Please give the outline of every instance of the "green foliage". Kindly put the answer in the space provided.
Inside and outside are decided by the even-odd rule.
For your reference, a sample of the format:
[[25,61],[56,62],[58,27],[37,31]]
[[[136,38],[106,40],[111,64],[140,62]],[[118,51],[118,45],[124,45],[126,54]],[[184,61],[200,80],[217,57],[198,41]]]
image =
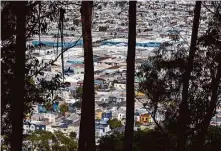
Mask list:
[[58,147],[60,148],[54,147],[52,147],[54,151],[55,150],[59,151],[61,150],[70,151],[68,150],[73,150],[73,151],[77,149],[77,143],[75,139],[71,138],[68,137],[61,133],[62,132],[56,131],[55,134],[56,138],[58,143],[55,144],[61,144],[63,145]]
[[83,88],[84,87],[78,87],[76,90],[76,96],[74,96],[78,99],[82,100]]
[[99,147],[98,145],[99,151],[122,151],[123,149],[123,139],[124,135],[119,133],[115,133],[111,135],[107,135],[103,137],[99,140]]
[[66,111],[67,113],[69,109],[67,104],[65,103],[63,104],[61,104],[60,107],[60,111],[63,115]]
[[44,105],[47,111],[52,111],[53,109],[53,104],[50,102],[46,102],[48,103],[44,103],[46,104]]
[[[167,136],[158,131],[154,130],[147,130],[143,131],[135,131],[134,134],[133,151],[143,151],[150,150],[163,151],[168,150],[173,151],[174,149],[173,143],[171,139],[167,138]],[[101,138],[99,142],[100,143],[98,147],[100,151],[122,151],[123,149],[123,140],[124,134],[114,133],[115,134],[108,135]]]
[[207,136],[206,137],[206,141],[205,146],[206,150],[217,151],[219,151],[221,148],[221,127],[219,126],[213,126],[209,127]]
[[38,130],[33,132],[25,138],[24,143],[24,148],[27,149],[29,148],[33,150],[35,149],[39,150],[40,149],[43,151],[68,151],[72,150],[73,151],[77,150],[77,143],[75,139],[65,136],[64,134],[59,131],[56,131],[53,133],[45,131]]
[[142,125],[143,124],[138,121],[136,121],[135,124],[135,126],[139,126],[138,127]]
[[[148,150],[159,151],[175,151],[176,149],[176,141],[177,143],[176,137],[174,133],[170,133],[164,134],[157,130],[145,129],[147,130],[143,130],[135,131],[134,134],[133,151],[144,151]],[[98,147],[100,151],[122,151],[123,149],[123,140],[124,134],[117,133],[113,133],[113,134],[102,137],[99,142],[100,143]],[[207,135],[206,136],[206,142],[204,148],[205,151],[219,151],[221,146],[221,127],[215,126],[211,126],[208,131]]]
[[[53,134],[50,132],[44,131],[38,130],[40,131],[35,131],[26,137],[24,142],[29,141],[25,144],[28,146],[24,146],[27,148],[31,146],[31,147],[33,150],[41,148],[41,150],[45,151],[50,150],[49,140],[53,138]],[[28,142],[30,142],[30,144],[28,143]]]
[[112,119],[107,122],[110,126],[111,129],[116,129],[114,128],[122,127],[123,126],[121,122],[122,121],[117,120],[119,119],[113,118],[115,119]]
[[76,139],[77,134],[75,133],[77,132],[70,132],[69,137],[73,139]]

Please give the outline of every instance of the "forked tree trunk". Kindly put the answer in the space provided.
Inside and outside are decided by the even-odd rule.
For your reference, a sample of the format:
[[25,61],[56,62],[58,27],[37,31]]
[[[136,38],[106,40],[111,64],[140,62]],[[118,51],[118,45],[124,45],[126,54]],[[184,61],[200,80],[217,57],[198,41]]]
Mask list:
[[22,1],[18,2],[13,2],[14,8],[16,8],[15,13],[16,11],[16,45],[15,66],[15,79],[13,91],[12,108],[12,135],[11,150],[14,151],[22,151],[22,146],[23,136],[22,138],[23,130],[23,122],[24,102],[24,96],[25,76],[25,56],[26,44],[25,33],[26,11],[25,13],[26,7],[26,3],[28,2]]
[[134,124],[134,103],[135,99],[134,85],[135,65],[135,59],[136,39],[136,1],[130,1],[129,4],[129,25],[128,44],[127,64],[127,77],[126,96],[126,123],[125,130],[124,147],[124,151],[132,151],[133,146],[133,142]]
[[83,38],[84,54],[84,58],[85,70],[84,77],[83,90],[82,103],[81,118],[80,127],[79,146],[78,150],[81,151],[94,151],[96,150],[95,145],[95,106],[94,85],[94,65],[93,60],[92,39],[91,33],[92,13],[92,6],[93,2],[86,1],[82,1],[81,13],[82,15],[82,28]]
[[178,145],[177,150],[181,151],[185,151],[187,149],[185,149],[187,137],[186,132],[188,128],[188,123],[190,115],[189,116],[188,97],[189,92],[188,94],[190,76],[193,68],[193,62],[196,50],[196,45],[198,32],[200,15],[201,5],[201,1],[196,1],[195,6],[193,23],[191,41],[189,53],[188,62],[185,73],[184,74],[183,85],[182,98],[182,102],[180,103],[179,110],[178,125],[179,123],[178,140]]

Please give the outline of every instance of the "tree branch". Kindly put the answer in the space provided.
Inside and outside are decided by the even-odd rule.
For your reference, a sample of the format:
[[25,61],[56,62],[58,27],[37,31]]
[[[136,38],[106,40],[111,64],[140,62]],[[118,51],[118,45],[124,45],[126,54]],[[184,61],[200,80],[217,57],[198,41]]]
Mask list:
[[[32,73],[31,77],[38,74],[39,73],[47,67],[49,66],[47,65],[51,65],[56,62],[61,55],[61,54],[65,52],[71,48],[73,47],[69,47],[65,49],[64,48],[63,52],[62,52],[52,61],[48,63],[50,64],[46,64],[46,65],[42,67],[37,71],[33,74]],[[82,37],[82,35],[77,39],[79,40],[75,41],[74,45],[76,45],[77,41],[78,43],[79,41]]]
[[[155,117],[155,115],[152,115],[154,114],[150,112],[148,108],[144,107],[148,113],[150,116],[151,114],[151,118],[152,118],[154,122],[160,130],[163,134],[164,132],[164,131],[162,127],[158,122]],[[141,103],[142,103],[139,99],[135,99],[137,100]],[[155,110],[155,112],[156,112],[156,111]]]

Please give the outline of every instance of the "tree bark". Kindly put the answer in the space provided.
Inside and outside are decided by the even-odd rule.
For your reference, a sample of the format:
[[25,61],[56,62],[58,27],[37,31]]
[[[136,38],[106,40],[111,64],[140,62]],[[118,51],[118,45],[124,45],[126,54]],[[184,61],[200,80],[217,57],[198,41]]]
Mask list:
[[136,1],[129,1],[129,25],[128,44],[127,64],[127,77],[126,96],[127,100],[126,101],[126,122],[125,131],[124,146],[124,150],[127,151],[132,151],[133,146],[133,142],[134,124],[134,103],[135,99],[134,85],[135,63],[135,59],[136,39]]
[[95,143],[95,106],[94,85],[94,65],[93,60],[92,39],[91,33],[92,13],[92,6],[93,2],[86,1],[82,1],[81,13],[82,15],[82,27],[83,39],[84,53],[84,57],[85,71],[84,76],[83,91],[82,102],[81,119],[80,126],[79,147],[79,151],[94,151],[96,150]]
[[23,121],[24,101],[24,95],[25,75],[25,61],[26,41],[25,35],[26,31],[25,29],[26,15],[26,6],[27,2],[23,1],[19,1],[21,2],[13,2],[13,5],[15,5],[17,9],[15,12],[16,14],[16,44],[15,73],[14,86],[13,90],[12,111],[12,135],[11,150],[15,151],[20,151],[22,150],[23,130]]
[[188,128],[188,122],[190,115],[189,116],[188,101],[188,93],[190,76],[192,71],[193,66],[193,62],[196,50],[196,44],[198,32],[200,15],[201,7],[201,1],[196,1],[195,6],[193,23],[191,41],[189,53],[188,62],[186,70],[184,74],[183,85],[182,98],[182,102],[180,103],[179,110],[178,125],[179,123],[178,140],[178,149],[179,151],[183,151],[187,150],[185,148],[187,137],[186,132]]

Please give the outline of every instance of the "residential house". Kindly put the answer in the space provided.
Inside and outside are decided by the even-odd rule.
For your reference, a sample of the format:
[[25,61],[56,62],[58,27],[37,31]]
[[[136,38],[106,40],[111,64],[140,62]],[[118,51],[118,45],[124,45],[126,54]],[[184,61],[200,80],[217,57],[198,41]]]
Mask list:
[[102,118],[102,110],[101,109],[97,109],[96,111],[95,109],[95,119],[101,120]]
[[52,133],[57,130],[57,129],[50,124],[46,125],[46,131],[48,131]]
[[55,122],[56,116],[55,114],[49,113],[42,113],[43,117],[43,118],[47,118],[48,120],[48,122],[53,123]]
[[48,130],[49,130],[53,132],[56,131],[60,131],[66,135],[69,135],[70,132],[74,132],[75,131],[75,127],[73,126],[70,125],[72,124],[64,123],[58,123],[60,124],[53,125],[50,127],[49,125]]
[[146,114],[141,114],[140,117],[140,122],[144,124],[145,122],[145,124],[150,122],[151,116],[149,114],[145,113]]
[[65,99],[65,103],[72,104],[76,102],[76,99]]
[[140,115],[137,111],[134,115],[134,120],[135,122],[139,122],[140,120]]
[[34,105],[32,106],[33,112],[34,113],[38,113],[38,105]]
[[42,113],[46,112],[46,108],[42,105],[38,105],[38,113]]
[[73,122],[71,123],[76,122],[80,119],[80,116],[74,113],[72,113],[69,115],[70,116],[65,119],[67,120],[71,120]]
[[103,112],[102,115],[102,119],[106,119],[104,118],[111,119],[112,117],[112,112],[105,112],[107,113]]
[[101,78],[96,78],[94,81],[95,86],[96,85],[103,86],[105,81],[105,79]]
[[124,111],[126,111],[126,105],[122,106],[121,107],[120,105],[119,110]]
[[125,112],[121,111],[116,111],[112,113],[112,118],[115,118],[121,121],[125,116]]
[[96,137],[100,137],[105,136],[110,130],[111,132],[110,126],[107,124],[96,124],[95,127],[95,135]]

